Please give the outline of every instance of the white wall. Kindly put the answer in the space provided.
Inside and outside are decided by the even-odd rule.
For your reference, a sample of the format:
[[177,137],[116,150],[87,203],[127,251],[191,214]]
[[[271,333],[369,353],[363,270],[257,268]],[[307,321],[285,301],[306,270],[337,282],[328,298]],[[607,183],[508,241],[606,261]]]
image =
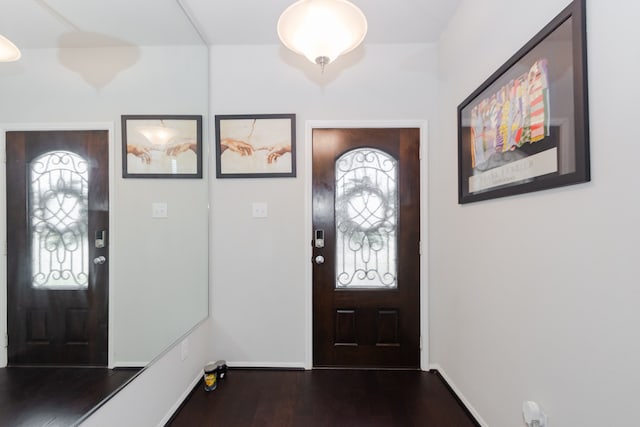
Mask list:
[[[143,427],[164,426],[198,382],[202,383],[203,368],[206,363],[207,338],[209,334],[209,322],[205,321],[194,329],[188,336],[172,347],[151,365],[142,372],[131,382],[106,402],[80,424],[85,427],[139,426]],[[183,360],[183,349],[185,345],[188,355]]]
[[[204,163],[204,180],[174,180],[122,179],[120,125],[120,115],[125,114],[202,114],[205,120],[205,141],[208,105],[207,80],[208,67],[207,48],[203,46],[42,50],[25,50],[20,62],[0,64],[0,123],[55,123],[111,122],[115,130],[115,164],[110,165],[115,176],[115,187],[111,195],[113,219],[110,240],[111,343],[112,361],[116,364],[144,364],[153,358],[171,342],[188,330],[207,314],[208,162]],[[169,219],[151,220],[151,202],[168,202]],[[2,284],[0,295],[0,337],[6,332],[5,288]],[[0,237],[5,241],[5,220],[0,223]],[[6,277],[3,264],[0,282],[4,284]],[[3,164],[0,181],[4,187],[5,175]],[[7,362],[0,360],[0,367]],[[209,145],[205,142],[205,154]]]
[[[212,46],[210,53],[210,80],[211,114],[295,113],[297,117],[297,178],[261,179],[212,179],[211,313],[212,329],[212,359],[225,359],[231,364],[247,366],[304,366],[307,338],[306,290],[310,287],[304,271],[310,261],[305,254],[312,234],[305,227],[305,201],[304,160],[309,150],[304,133],[306,120],[379,120],[428,119],[436,116],[436,50],[434,45],[382,45],[364,46],[328,66],[323,75],[317,66],[279,46]],[[269,218],[252,219],[251,204],[256,201],[268,202]]]
[[640,150],[636,135],[638,89],[635,81],[640,62],[638,21],[640,4],[621,0],[587,2],[592,183],[461,206],[457,204],[457,161],[456,106],[569,3],[565,0],[489,0],[482,2],[464,0],[439,43],[440,117],[436,139],[431,146],[430,300],[431,360],[440,365],[486,422],[493,427],[524,426],[520,409],[523,400],[537,400],[548,414],[550,426],[623,426],[637,424],[640,347],[640,312],[637,308],[640,297],[638,252],[640,199],[635,171]]
[[[435,116],[435,47],[424,45],[408,46],[376,46],[367,48],[369,61],[356,56],[362,63],[347,69],[336,78],[341,69],[339,63],[333,64],[334,70],[321,77],[316,68],[288,55],[276,46],[250,47],[211,47],[211,114],[294,112],[298,119],[298,178],[262,180],[216,180],[212,171],[211,207],[211,319],[188,336],[192,358],[186,364],[179,359],[180,345],[172,349],[86,421],[83,425],[92,426],[112,425],[120,420],[139,425],[160,425],[190,389],[207,360],[225,358],[231,363],[259,366],[304,366],[306,332],[305,291],[306,246],[308,230],[304,229],[305,217],[304,158],[305,154],[304,121],[338,119],[402,120],[408,118],[423,119]],[[269,218],[256,221],[250,217],[252,201],[268,201]],[[306,70],[306,74],[287,64],[291,61]],[[315,84],[308,76],[321,82]]]

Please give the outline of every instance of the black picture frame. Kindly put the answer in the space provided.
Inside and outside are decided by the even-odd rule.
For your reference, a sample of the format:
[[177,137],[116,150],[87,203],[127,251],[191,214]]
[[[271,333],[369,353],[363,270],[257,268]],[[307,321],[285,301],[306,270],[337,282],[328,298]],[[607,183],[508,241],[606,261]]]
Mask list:
[[122,160],[123,178],[175,178],[179,179],[202,178],[202,116],[198,115],[122,115]]
[[215,115],[216,178],[273,178],[296,177],[296,114],[243,114],[241,115]]
[[461,204],[542,190],[590,181],[587,67],[585,0],[575,0],[559,14],[458,106],[458,202]]

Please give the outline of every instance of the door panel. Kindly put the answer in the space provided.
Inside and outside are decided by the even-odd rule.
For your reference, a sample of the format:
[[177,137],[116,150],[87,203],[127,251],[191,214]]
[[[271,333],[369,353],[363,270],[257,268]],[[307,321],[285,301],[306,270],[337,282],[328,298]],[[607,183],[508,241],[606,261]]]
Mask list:
[[323,245],[314,240],[313,290],[313,358],[315,367],[380,367],[419,368],[420,355],[419,256],[420,229],[419,170],[419,129],[313,129],[313,217],[314,237],[318,237],[317,231],[321,229],[324,239]]
[[108,264],[94,263],[94,259],[101,256],[108,260],[108,247],[96,243],[96,231],[108,231],[108,131],[31,131],[27,132],[6,132],[7,172],[7,236],[8,260],[7,281],[9,345],[8,350],[9,365],[78,365],[105,366],[107,362],[108,316]]

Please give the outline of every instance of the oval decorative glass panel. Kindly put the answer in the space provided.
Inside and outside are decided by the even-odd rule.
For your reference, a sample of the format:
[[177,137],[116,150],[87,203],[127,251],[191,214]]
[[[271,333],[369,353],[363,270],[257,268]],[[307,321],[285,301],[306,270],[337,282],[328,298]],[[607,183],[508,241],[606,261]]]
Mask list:
[[360,148],[346,153],[336,160],[335,169],[335,224],[336,246],[336,288],[363,288],[384,289],[397,288],[397,235],[398,213],[398,175],[397,160],[387,153],[374,148]]
[[58,290],[81,290],[88,288],[88,252],[89,248],[88,231],[88,162],[77,154],[65,151],[52,151],[36,158],[30,163],[29,198],[28,214],[31,227],[32,287],[41,289]]

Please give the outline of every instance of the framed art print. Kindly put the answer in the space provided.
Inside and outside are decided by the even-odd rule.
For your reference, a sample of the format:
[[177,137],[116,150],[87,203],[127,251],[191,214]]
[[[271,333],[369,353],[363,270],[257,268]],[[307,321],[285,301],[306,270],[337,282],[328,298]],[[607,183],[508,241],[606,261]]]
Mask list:
[[585,0],[575,0],[464,101],[458,106],[458,196],[461,204],[590,181],[585,16]]
[[295,114],[261,114],[257,115],[215,115],[216,141],[216,178],[245,178],[296,177]]
[[122,115],[122,144],[123,178],[202,178],[202,116],[178,115]]

